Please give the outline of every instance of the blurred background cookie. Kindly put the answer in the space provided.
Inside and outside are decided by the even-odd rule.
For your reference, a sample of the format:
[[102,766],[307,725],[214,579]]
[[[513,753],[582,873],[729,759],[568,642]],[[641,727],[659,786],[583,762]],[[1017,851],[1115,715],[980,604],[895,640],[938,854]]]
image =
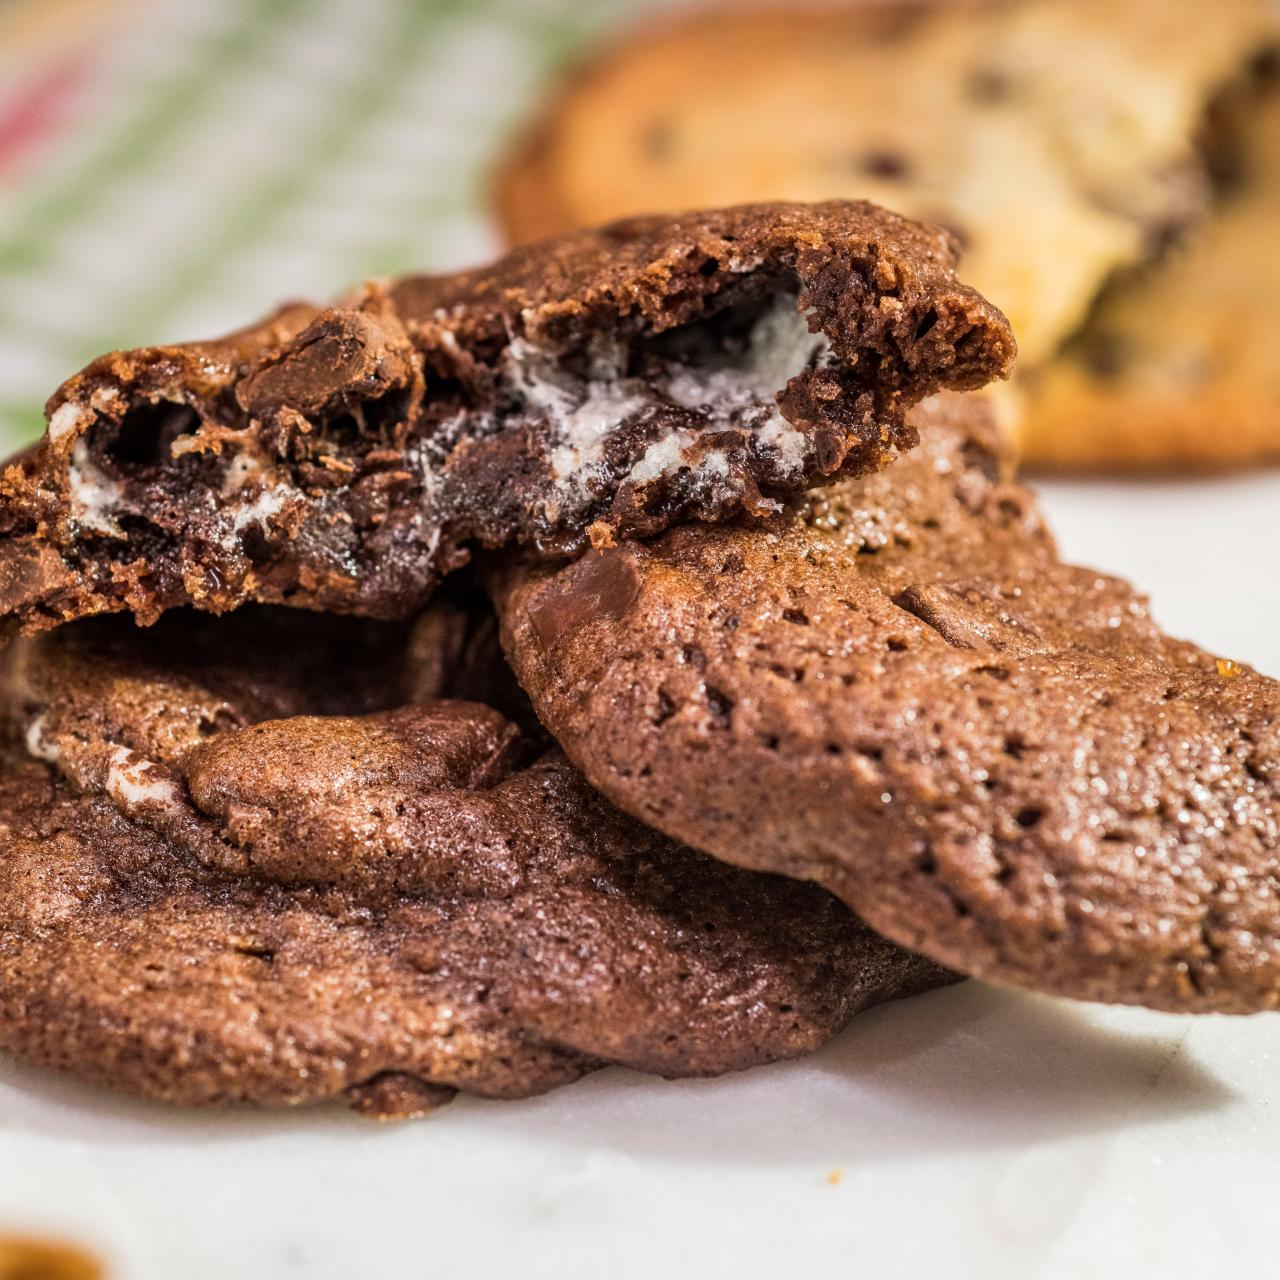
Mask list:
[[1220,208],[1156,264],[1119,281],[1105,291],[1087,324],[1028,388],[1023,431],[1027,456],[1067,467],[1103,463],[1115,467],[1236,466],[1280,453],[1280,256],[1275,239],[1280,220],[1280,81],[1272,72],[1267,82],[1234,101],[1216,137],[1228,157]]
[[[1212,223],[1191,253],[1212,255],[1212,270],[1224,271],[1261,195],[1218,193],[1203,142],[1210,105],[1244,77],[1278,32],[1276,11],[1262,0],[1230,0],[1201,23],[1188,3],[1107,4],[1105,0],[919,3],[871,0],[834,7],[703,13],[618,43],[568,83],[507,158],[496,185],[502,223],[517,242],[627,213],[756,199],[861,195],[951,227],[966,245],[966,275],[1007,313],[1019,338],[1023,371],[1043,367],[1085,323],[1105,283],[1164,256],[1207,219]],[[1197,379],[1181,378],[1176,414],[1167,414],[1148,386],[1164,372],[1106,381],[1107,414],[1085,423],[1074,406],[1094,385],[1072,386],[1075,348],[1046,408],[1033,404],[1025,457],[1031,462],[1173,464],[1245,460],[1276,450],[1280,437],[1252,421],[1229,442],[1198,442],[1226,397],[1249,397],[1259,383],[1247,348]],[[1174,256],[1167,280],[1153,273],[1136,299],[1119,302],[1118,328],[1139,327],[1144,307],[1192,312],[1205,329],[1242,311],[1234,288],[1206,300],[1203,270]]]

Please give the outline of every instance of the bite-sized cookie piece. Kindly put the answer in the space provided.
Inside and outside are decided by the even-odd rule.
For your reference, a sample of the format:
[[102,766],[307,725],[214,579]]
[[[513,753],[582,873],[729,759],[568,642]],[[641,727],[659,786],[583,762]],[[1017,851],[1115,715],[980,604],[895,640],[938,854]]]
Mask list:
[[1067,468],[1221,468],[1280,456],[1280,154],[1280,77],[1273,72],[1264,87],[1230,101],[1215,140],[1232,156],[1215,216],[1139,275],[1116,282],[1062,356],[1026,385],[1023,428],[1027,456],[1039,462]]
[[631,533],[651,534],[681,519],[713,520],[774,509],[779,497],[832,475],[879,468],[914,441],[904,410],[939,387],[974,387],[1007,374],[1015,348],[1004,317],[954,277],[955,243],[948,234],[858,202],[811,206],[775,205],[634,221],[531,247],[482,270],[375,285],[334,309],[288,308],[263,325],[218,342],[110,353],[70,380],[52,397],[44,444],[12,465],[0,482],[0,624],[36,629],[85,614],[128,609],[147,621],[180,604],[219,612],[253,600],[397,619],[416,612],[441,576],[466,561],[471,547],[519,543],[558,551]]
[[541,718],[592,783],[622,808],[668,834],[735,864],[819,881],[881,932],[967,974],[1056,994],[1175,1010],[1246,1012],[1280,1004],[1280,684],[1159,632],[1143,599],[1121,581],[1060,563],[1031,493],[1002,479],[1003,461],[980,399],[944,396],[916,412],[923,446],[888,472],[827,487],[756,529],[683,527],[647,544],[630,542],[556,568],[511,566],[496,583],[507,651]]
[[1174,227],[1200,215],[1208,193],[1194,140],[1211,96],[1280,30],[1271,0],[1224,0],[1207,20],[1195,0],[986,0],[869,0],[858,4],[721,8],[627,35],[570,81],[518,145],[498,178],[498,202],[509,237],[516,243],[616,216],[750,200],[864,197],[953,228],[966,244],[966,275],[1011,318],[1025,367],[1041,362],[1081,321],[1100,284],[1118,267],[1140,260]]
[[[5,652],[3,686],[10,741],[0,749],[0,1048],[98,1083],[181,1104],[289,1105],[338,1097],[374,1115],[404,1114],[441,1104],[457,1089],[500,1098],[537,1093],[609,1062],[674,1076],[711,1074],[798,1054],[818,1046],[863,1006],[954,980],[950,974],[878,937],[818,887],[736,870],[673,844],[610,807],[557,752],[529,760],[529,742],[496,710],[451,699],[396,706],[399,671],[392,628],[336,619],[325,636],[306,615],[262,614],[223,620],[173,614],[143,636],[121,619],[87,620]],[[384,688],[352,677],[383,645]]]

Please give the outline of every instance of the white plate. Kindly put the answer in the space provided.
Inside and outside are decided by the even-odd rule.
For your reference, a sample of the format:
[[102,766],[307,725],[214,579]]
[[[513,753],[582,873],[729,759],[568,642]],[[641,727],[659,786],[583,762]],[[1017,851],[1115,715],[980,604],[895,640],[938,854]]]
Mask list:
[[[868,1013],[815,1058],[714,1081],[665,1083],[615,1069],[524,1104],[459,1100],[425,1122],[379,1127],[332,1109],[282,1116],[197,1116],[121,1100],[0,1062],[0,1226],[39,1227],[98,1249],[125,1280],[519,1276],[700,1277],[948,1276],[949,1280],[1268,1277],[1278,1274],[1280,1212],[1280,1017],[1190,1019],[1051,1001],[970,984]],[[1280,473],[1200,483],[1052,484],[1044,496],[1068,556],[1130,576],[1152,594],[1163,623],[1219,652],[1280,674],[1280,607],[1275,590]]]

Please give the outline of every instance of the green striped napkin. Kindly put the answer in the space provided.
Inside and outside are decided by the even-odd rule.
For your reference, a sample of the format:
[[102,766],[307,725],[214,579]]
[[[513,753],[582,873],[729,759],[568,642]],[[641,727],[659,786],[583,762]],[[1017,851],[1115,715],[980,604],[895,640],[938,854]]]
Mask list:
[[148,0],[86,8],[83,0],[0,0],[0,271],[0,445],[6,453],[41,430],[41,404],[58,382],[96,354],[114,347],[208,335],[243,323],[288,296],[328,297],[360,277],[416,268],[444,268],[484,259],[497,243],[485,215],[486,182],[497,150],[555,69],[625,9],[622,0]]

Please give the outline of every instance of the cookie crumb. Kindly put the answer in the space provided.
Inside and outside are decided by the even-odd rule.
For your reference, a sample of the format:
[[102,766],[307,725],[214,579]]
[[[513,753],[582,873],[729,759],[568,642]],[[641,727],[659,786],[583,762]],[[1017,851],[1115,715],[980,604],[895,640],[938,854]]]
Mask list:
[[616,544],[613,526],[602,520],[598,520],[589,525],[586,532],[592,548],[596,550],[602,550],[613,548]]
[[844,1172],[843,1168],[837,1167],[832,1169],[827,1173],[826,1178],[827,1184],[833,1187],[840,1185],[844,1178]]

